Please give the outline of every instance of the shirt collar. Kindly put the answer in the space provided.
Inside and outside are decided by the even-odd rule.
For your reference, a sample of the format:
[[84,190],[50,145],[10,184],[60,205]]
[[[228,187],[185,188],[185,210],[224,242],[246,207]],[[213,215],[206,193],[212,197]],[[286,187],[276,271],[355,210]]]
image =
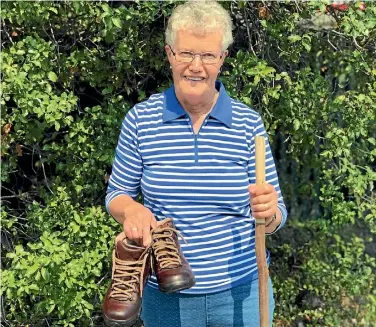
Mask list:
[[[215,104],[209,115],[225,124],[227,126],[231,128],[232,124],[232,112],[231,99],[228,95],[222,83],[216,80],[215,88],[219,91],[219,95]],[[163,121],[164,123],[186,115],[188,115],[180,104],[176,96],[175,92],[174,85],[168,89],[164,93]]]

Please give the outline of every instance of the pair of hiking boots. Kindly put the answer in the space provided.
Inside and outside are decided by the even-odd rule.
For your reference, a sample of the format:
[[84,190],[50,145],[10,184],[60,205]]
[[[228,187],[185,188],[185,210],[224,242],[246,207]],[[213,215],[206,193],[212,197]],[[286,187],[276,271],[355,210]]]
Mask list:
[[175,229],[171,219],[168,218],[157,224],[159,225],[151,231],[152,241],[148,247],[141,247],[134,242],[127,239],[123,231],[115,238],[115,248],[113,252],[113,259],[111,284],[104,298],[103,311],[104,319],[106,326],[113,327],[128,327],[133,326],[138,323],[141,310],[142,297],[143,289],[147,282],[152,268],[157,278],[159,288],[162,292],[169,293],[180,291],[192,287],[195,283],[195,279],[191,268],[181,251],[177,235],[180,233]]

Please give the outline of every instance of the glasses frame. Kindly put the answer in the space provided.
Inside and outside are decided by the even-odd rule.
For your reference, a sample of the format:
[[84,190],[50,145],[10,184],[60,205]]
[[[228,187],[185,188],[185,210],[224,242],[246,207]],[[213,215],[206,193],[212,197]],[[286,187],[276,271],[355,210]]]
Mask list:
[[199,56],[200,60],[201,60],[202,64],[207,65],[214,65],[218,63],[219,63],[222,58],[224,54],[223,52],[221,53],[217,62],[213,63],[205,63],[202,58],[203,53],[192,53],[193,55],[191,61],[178,61],[176,57],[177,53],[177,52],[174,51],[170,45],[168,45],[176,61],[182,63],[189,63],[193,62],[193,60],[197,57],[195,56]]

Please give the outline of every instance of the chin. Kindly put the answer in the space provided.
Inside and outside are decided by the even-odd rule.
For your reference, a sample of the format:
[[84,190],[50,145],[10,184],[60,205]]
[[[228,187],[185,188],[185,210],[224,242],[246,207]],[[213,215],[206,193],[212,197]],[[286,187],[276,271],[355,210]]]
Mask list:
[[202,103],[204,99],[204,94],[200,93],[201,94],[184,94],[184,97],[185,101],[191,105],[198,105]]
[[205,88],[196,89],[194,88],[184,88],[180,91],[182,91],[182,94],[187,101],[191,103],[202,101],[202,100],[206,93],[207,89]]
[[189,82],[184,81],[181,86],[181,89],[182,93],[186,94],[186,95],[195,97],[196,96],[201,96],[205,94],[208,90],[208,86],[206,83],[202,83],[192,84]]

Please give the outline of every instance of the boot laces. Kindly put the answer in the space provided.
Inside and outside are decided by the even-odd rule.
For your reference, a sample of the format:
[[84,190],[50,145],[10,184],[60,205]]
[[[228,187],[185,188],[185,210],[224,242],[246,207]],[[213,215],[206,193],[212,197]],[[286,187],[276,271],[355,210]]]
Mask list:
[[149,253],[143,254],[143,259],[136,261],[126,261],[116,258],[115,251],[114,249],[113,254],[113,263],[114,267],[113,271],[113,283],[111,291],[110,296],[118,300],[127,301],[127,300],[131,301],[134,300],[134,296],[138,291],[137,286],[140,285],[140,295],[142,298],[143,290],[143,284],[145,268],[149,257]]
[[182,265],[181,257],[180,256],[176,245],[173,236],[174,233],[182,238],[183,241],[187,244],[186,240],[183,237],[180,232],[175,229],[171,227],[166,227],[162,228],[158,227],[152,230],[153,240],[152,246],[154,253],[155,257],[161,269],[166,268],[176,268]]

